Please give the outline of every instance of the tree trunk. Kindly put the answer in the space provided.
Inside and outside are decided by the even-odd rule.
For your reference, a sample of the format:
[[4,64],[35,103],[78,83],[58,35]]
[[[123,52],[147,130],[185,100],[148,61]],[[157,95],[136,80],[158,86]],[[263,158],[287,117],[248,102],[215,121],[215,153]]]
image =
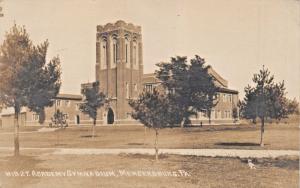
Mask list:
[[185,117],[184,117],[181,123],[181,128],[184,128],[185,124],[184,126],[186,119]]
[[264,116],[261,120],[261,133],[260,146],[263,147],[264,147],[263,137],[264,131],[264,123],[265,119]]
[[155,139],[155,158],[157,162],[158,160],[158,129],[155,129],[156,136]]
[[[59,146],[60,134],[60,132],[61,128],[58,128],[57,131],[57,144],[55,145]],[[58,127],[60,127],[59,124]]]
[[92,134],[92,138],[96,137],[95,136],[95,129],[96,123],[96,119],[93,120]]
[[147,127],[145,125],[144,130],[144,144],[143,142],[144,146],[146,142],[146,133]]
[[211,125],[211,111],[209,111],[208,114],[209,121],[209,125]]
[[19,118],[19,114],[18,110],[15,110],[15,115],[14,122],[15,120],[14,126],[15,130],[14,131],[14,156],[18,156],[20,155],[19,148],[19,124],[18,120]]

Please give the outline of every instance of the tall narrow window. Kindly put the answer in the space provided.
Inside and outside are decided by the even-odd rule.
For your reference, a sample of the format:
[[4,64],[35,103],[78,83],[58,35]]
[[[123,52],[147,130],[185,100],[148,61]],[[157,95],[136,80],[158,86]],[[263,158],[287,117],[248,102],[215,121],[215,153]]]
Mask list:
[[134,69],[138,69],[139,61],[139,56],[138,45],[137,41],[134,41],[133,44],[133,55],[132,53],[133,59],[133,67]]
[[137,59],[136,58],[136,52],[137,54],[136,50],[136,46],[134,46],[133,49],[133,59],[134,57],[133,62],[134,67],[136,64]]
[[129,85],[126,81],[126,98],[129,98]]
[[152,84],[146,84],[145,87],[146,92],[148,92],[153,93],[153,88]]
[[115,65],[117,61],[117,48],[116,50],[117,46],[115,43],[113,46],[114,60]]
[[139,60],[138,46],[136,46],[136,51],[135,56],[136,54],[135,60],[136,58],[135,64],[135,68],[138,68]]
[[34,121],[38,121],[39,119],[39,115],[37,114],[32,114],[32,120]]
[[61,103],[61,101],[60,100],[56,100],[56,106],[59,107],[60,107]]
[[125,38],[125,60],[126,66],[127,68],[131,68],[131,51],[130,44],[130,40],[128,35],[126,35]]
[[101,69],[106,69],[107,67],[107,44],[106,39],[103,39],[101,42]]
[[113,38],[113,63],[116,64],[117,62],[117,55],[118,51],[117,38]]
[[125,53],[126,58],[125,56],[126,59],[126,63],[128,63],[128,44],[126,44],[125,49],[126,52]]

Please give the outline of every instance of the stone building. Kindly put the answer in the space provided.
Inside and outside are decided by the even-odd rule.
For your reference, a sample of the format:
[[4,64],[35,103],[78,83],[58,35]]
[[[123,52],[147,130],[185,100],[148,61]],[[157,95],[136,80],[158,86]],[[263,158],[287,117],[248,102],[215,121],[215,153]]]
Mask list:
[[[89,124],[90,123],[90,119],[87,115],[83,114],[79,111],[79,105],[82,100],[82,96],[80,95],[62,94],[58,94],[55,99],[54,103],[52,107],[46,107],[45,110],[45,120],[43,124],[41,124],[47,126],[51,123],[51,119],[56,111],[58,110],[63,113],[65,117],[68,124],[69,125]],[[40,126],[39,121],[40,116],[34,112],[31,111],[27,108],[22,107],[19,117],[19,125],[22,126],[36,126],[34,125]],[[6,108],[8,109],[3,109],[3,110],[0,114],[3,127],[4,126],[13,126],[14,122],[14,109],[12,108]]]
[[[96,43],[96,81],[100,81],[100,90],[112,101],[106,107],[101,109],[99,114],[99,123],[104,124],[136,124],[137,122],[131,118],[131,114],[132,110],[128,104],[128,100],[136,98],[144,89],[149,91],[160,85],[159,80],[156,79],[154,74],[143,74],[143,53],[141,27],[122,21],[118,21],[115,23],[109,23],[103,26],[97,26]],[[233,122],[232,113],[233,109],[237,107],[238,97],[238,92],[228,88],[228,82],[212,69],[212,68],[208,71],[216,80],[216,85],[220,87],[219,92],[219,97],[217,106],[212,110],[212,118],[213,122]],[[207,121],[206,112],[199,112],[198,116],[193,118],[193,122],[202,121]]]
[[[103,26],[98,25],[96,35],[96,55],[95,78],[100,84],[100,90],[106,95],[110,102],[98,110],[97,125],[103,125],[119,124],[126,125],[140,124],[137,120],[132,119],[131,114],[132,110],[128,103],[129,99],[135,99],[144,90],[151,91],[156,87],[160,87],[160,83],[154,74],[143,74],[143,49],[141,27],[122,21],[118,21],[114,23],[109,23]],[[219,87],[218,98],[218,102],[212,111],[211,116],[212,123],[216,124],[221,123],[233,123],[233,109],[237,108],[238,98],[238,92],[228,88],[228,82],[211,68],[208,72],[216,79],[215,84]],[[78,108],[83,99],[83,95],[74,95],[60,94],[55,98],[55,102],[52,107],[46,108],[46,119],[44,125],[48,125],[50,123],[54,113],[58,109],[64,113],[69,125],[88,125],[92,124],[92,120],[86,115],[80,112]],[[21,111],[20,121],[20,125],[38,125],[39,116],[25,108]],[[13,112],[4,112],[0,113],[0,119],[2,118],[2,125],[9,125],[13,123]],[[199,112],[196,116],[191,118],[193,124],[202,123],[206,123],[208,119],[205,112]],[[91,83],[83,83],[81,86],[82,94],[84,89],[91,87]]]

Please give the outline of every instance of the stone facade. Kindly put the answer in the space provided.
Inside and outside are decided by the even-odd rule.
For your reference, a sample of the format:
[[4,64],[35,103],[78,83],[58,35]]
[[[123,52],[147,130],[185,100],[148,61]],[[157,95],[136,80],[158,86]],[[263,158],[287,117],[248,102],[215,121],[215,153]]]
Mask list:
[[[127,125],[139,124],[137,120],[132,119],[131,114],[132,110],[128,103],[129,99],[133,99],[137,98],[139,94],[145,90],[150,92],[156,87],[163,91],[159,81],[154,74],[143,74],[143,49],[141,27],[122,21],[118,21],[115,23],[109,23],[103,26],[97,26],[96,41],[96,55],[95,78],[100,84],[100,90],[106,95],[110,102],[103,107],[98,111],[97,124],[102,125],[118,124]],[[233,123],[233,109],[237,108],[238,98],[238,92],[228,88],[228,82],[210,67],[209,72],[215,79],[215,83],[219,88],[218,103],[212,111],[211,118],[212,123],[216,124],[221,123]],[[49,125],[51,118],[57,109],[65,114],[69,125],[92,125],[92,120],[87,116],[79,111],[79,105],[83,99],[82,95],[75,95],[59,94],[55,99],[54,106],[45,109],[46,119],[44,125]],[[23,109],[20,118],[20,125],[40,125],[38,122],[39,116],[27,109]],[[197,116],[191,118],[193,124],[208,123],[207,112],[199,112]],[[2,125],[13,125],[13,112],[0,114],[0,123],[2,120]],[[91,87],[91,83],[81,84],[82,91],[87,88]]]
[[[86,125],[91,124],[91,121],[89,117],[79,111],[79,104],[80,104],[82,100],[82,96],[80,95],[60,94],[53,100],[55,100],[53,105],[54,106],[45,108],[45,120],[43,124],[42,123],[43,126],[47,126],[51,123],[51,119],[56,111],[58,110],[63,113],[65,117],[67,122],[69,126],[76,125]],[[33,112],[26,108],[22,108],[19,118],[19,125],[22,126],[29,126],[27,125],[33,126],[37,125],[38,126],[42,126],[39,123],[39,115],[34,112]],[[14,122],[14,110],[11,108],[7,109],[4,109],[2,113],[1,112],[2,125],[5,126],[12,126]]]

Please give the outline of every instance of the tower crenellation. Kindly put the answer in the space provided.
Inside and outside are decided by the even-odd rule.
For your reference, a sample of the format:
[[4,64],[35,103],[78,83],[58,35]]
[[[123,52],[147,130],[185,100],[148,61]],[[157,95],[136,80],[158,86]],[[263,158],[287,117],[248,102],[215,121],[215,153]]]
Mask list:
[[104,25],[98,25],[97,27],[97,31],[98,33],[107,32],[115,30],[124,29],[128,31],[133,32],[140,34],[141,34],[141,27],[139,26],[137,26],[131,23],[127,23],[122,20],[119,20],[114,23],[108,23]]

